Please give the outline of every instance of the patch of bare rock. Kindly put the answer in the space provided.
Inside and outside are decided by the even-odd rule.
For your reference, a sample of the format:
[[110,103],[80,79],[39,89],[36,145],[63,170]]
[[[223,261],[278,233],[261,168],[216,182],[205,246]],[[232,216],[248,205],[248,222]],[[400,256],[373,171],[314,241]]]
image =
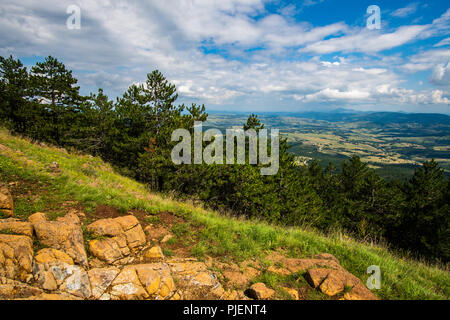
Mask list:
[[[250,284],[262,271],[257,261],[245,261],[239,265],[233,263],[227,264],[209,259],[204,263],[192,258],[165,258],[162,249],[147,238],[137,218],[132,215],[100,219],[83,227],[84,214],[73,210],[53,221],[49,220],[45,213],[37,212],[24,221],[14,218],[14,207],[10,193],[5,186],[0,185],[0,210],[5,218],[0,220],[0,299],[61,300],[96,299],[104,300],[159,299],[171,300],[186,299],[272,299],[276,296],[274,290],[261,283]],[[342,268],[336,258],[328,254],[320,254],[311,259],[296,259],[281,257],[276,267],[269,268],[269,271],[287,275],[300,270],[306,271],[306,277],[311,286],[330,296],[341,294],[343,299],[374,299],[373,294],[355,277]],[[146,230],[149,239],[164,239],[168,233],[152,234],[153,227]],[[282,289],[294,299],[299,299],[298,291],[284,286]],[[85,246],[86,241],[89,254],[89,259]],[[210,270],[219,268],[219,273]]]

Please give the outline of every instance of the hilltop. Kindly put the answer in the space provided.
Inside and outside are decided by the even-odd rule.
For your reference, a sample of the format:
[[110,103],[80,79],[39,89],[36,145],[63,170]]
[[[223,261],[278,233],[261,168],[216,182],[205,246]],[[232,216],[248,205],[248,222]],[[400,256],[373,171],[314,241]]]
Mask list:
[[[33,241],[25,245],[31,253],[31,259],[19,263],[23,268],[18,279],[12,282],[3,277],[0,294],[5,294],[6,288],[14,287],[17,292],[28,292],[29,297],[51,297],[51,285],[45,289],[29,289],[34,280],[29,278],[31,267],[61,259],[67,264],[74,263],[69,269],[86,281],[88,273],[92,287],[97,278],[112,278],[102,289],[112,297],[125,298],[116,292],[137,283],[125,276],[133,273],[150,280],[156,274],[161,282],[149,282],[135,298],[150,298],[156,296],[174,299],[194,298],[227,299],[242,299],[248,296],[281,299],[322,299],[361,298],[356,287],[370,298],[370,293],[363,285],[369,276],[366,272],[368,265],[378,265],[381,270],[381,289],[371,291],[379,299],[448,299],[450,278],[446,267],[432,266],[398,255],[381,245],[359,242],[339,233],[325,235],[309,230],[281,227],[254,220],[246,220],[217,213],[190,201],[177,201],[149,190],[143,185],[114,171],[112,167],[97,157],[69,152],[61,148],[34,143],[1,130],[0,135],[0,179],[10,191],[14,200],[15,221],[21,226],[34,227],[20,232],[11,227],[1,230],[0,238],[32,236]],[[80,228],[82,243],[75,252],[60,245],[57,251],[45,235],[45,227],[54,223],[69,228]],[[55,285],[62,293],[57,298],[98,296],[98,288],[90,291],[84,287],[70,291],[70,277]],[[118,244],[122,256],[112,258],[106,248]],[[336,289],[333,280],[334,275],[342,276],[336,283],[346,285]],[[49,270],[44,266],[40,273],[47,275]],[[128,245],[119,246],[124,236]],[[113,281],[120,282],[111,288]]]

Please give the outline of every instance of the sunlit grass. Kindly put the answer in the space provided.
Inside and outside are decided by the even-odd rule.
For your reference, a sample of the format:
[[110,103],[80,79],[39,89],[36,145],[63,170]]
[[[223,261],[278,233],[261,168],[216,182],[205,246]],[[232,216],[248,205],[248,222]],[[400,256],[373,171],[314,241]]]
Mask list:
[[[86,155],[69,153],[62,149],[53,147],[43,147],[21,138],[11,136],[4,129],[0,134],[0,179],[9,182],[23,180],[33,185],[35,192],[17,199],[15,203],[17,217],[24,218],[37,211],[48,210],[55,215],[59,214],[60,204],[65,201],[75,201],[83,205],[86,211],[93,210],[99,205],[107,205],[115,207],[121,212],[125,213],[132,209],[142,210],[148,212],[150,221],[159,221],[157,213],[167,211],[185,218],[189,223],[175,226],[173,231],[177,237],[190,236],[190,225],[202,226],[197,235],[199,242],[190,250],[193,256],[203,258],[207,255],[229,258],[238,261],[250,258],[262,259],[273,250],[282,250],[287,254],[294,257],[310,257],[315,254],[325,252],[335,255],[340,261],[342,266],[365,282],[368,276],[366,272],[368,265],[379,265],[382,273],[382,289],[373,292],[379,297],[385,299],[448,299],[450,295],[450,276],[447,268],[443,266],[433,266],[395,254],[382,245],[358,242],[338,232],[325,235],[309,230],[269,225],[262,221],[251,221],[230,216],[225,216],[187,201],[181,202],[159,194],[151,192],[142,184],[114,172],[111,166],[100,159]],[[61,172],[56,174],[49,170],[49,165],[53,162],[58,162]],[[269,274],[267,281],[271,279]]]

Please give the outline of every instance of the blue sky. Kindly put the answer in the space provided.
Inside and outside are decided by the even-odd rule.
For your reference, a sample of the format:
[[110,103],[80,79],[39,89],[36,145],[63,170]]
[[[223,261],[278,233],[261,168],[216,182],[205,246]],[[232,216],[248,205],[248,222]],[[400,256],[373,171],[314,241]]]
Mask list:
[[[209,110],[271,111],[331,110],[337,108],[349,108],[359,110],[379,110],[450,113],[450,13],[448,1],[381,1],[327,0],[283,1],[246,0],[212,1],[201,0],[129,1],[23,1],[3,0],[0,9],[0,55],[14,55],[30,66],[48,55],[56,56],[74,71],[84,94],[101,87],[113,98],[122,94],[130,84],[143,82],[148,72],[158,69],[177,85],[180,103],[204,103]],[[79,6],[81,11],[81,29],[72,31],[66,27],[67,7],[72,4]],[[366,26],[367,7],[375,4],[381,9],[381,29],[368,30]]]

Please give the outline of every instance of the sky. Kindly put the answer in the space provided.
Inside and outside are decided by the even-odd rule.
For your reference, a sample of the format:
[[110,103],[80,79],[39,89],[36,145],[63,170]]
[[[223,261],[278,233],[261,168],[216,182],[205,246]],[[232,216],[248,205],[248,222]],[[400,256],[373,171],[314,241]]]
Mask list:
[[[343,108],[365,111],[437,112],[450,114],[450,12],[448,0],[418,1],[310,0],[289,1],[275,0],[208,0],[96,1],[2,0],[0,6],[0,55],[18,57],[26,66],[30,66],[50,55],[56,57],[72,70],[79,83],[83,94],[95,93],[100,86],[113,99],[121,95],[130,85],[144,82],[148,73],[157,68],[177,87],[180,103],[206,104],[207,110],[276,112],[325,111]],[[71,4],[80,7],[80,29],[67,28],[67,20],[73,22],[67,10]],[[380,7],[380,28],[367,28],[367,21],[374,13],[366,11],[371,4]]]

